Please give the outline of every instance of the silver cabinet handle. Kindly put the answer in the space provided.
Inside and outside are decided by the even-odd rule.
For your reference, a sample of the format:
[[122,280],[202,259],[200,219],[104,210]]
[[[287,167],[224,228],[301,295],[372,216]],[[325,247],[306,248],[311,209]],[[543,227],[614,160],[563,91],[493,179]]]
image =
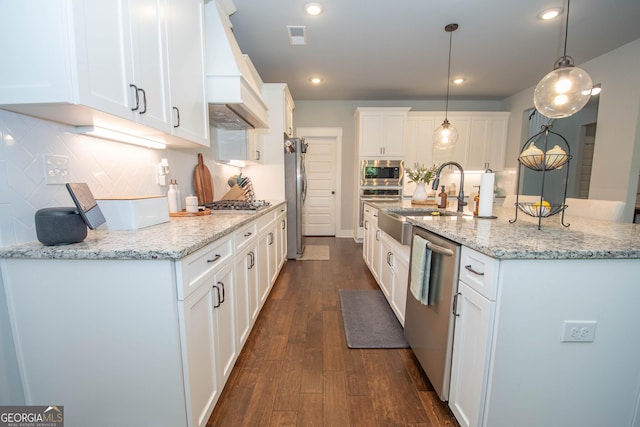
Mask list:
[[380,230],[378,230],[380,229],[376,230],[375,237],[376,241],[379,241],[379,234]]
[[479,272],[473,269],[471,265],[465,265],[465,269],[476,275],[480,276],[484,276],[484,272]]

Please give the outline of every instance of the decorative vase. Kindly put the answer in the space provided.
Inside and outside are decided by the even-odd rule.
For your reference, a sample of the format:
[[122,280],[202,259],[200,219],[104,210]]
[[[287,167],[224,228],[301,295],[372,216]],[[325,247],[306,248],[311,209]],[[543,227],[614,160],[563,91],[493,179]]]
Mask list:
[[416,187],[412,195],[412,199],[413,201],[422,202],[426,201],[427,197],[427,192],[425,187],[426,183],[422,182],[416,182]]

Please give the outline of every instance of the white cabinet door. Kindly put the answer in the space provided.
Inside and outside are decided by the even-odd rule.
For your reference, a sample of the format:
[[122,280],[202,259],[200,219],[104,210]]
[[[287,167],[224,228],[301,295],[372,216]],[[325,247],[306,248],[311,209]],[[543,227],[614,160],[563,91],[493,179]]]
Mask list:
[[391,304],[391,295],[393,284],[394,274],[394,254],[384,238],[382,238],[380,242],[380,267],[378,277],[378,283],[389,303]]
[[277,224],[273,223],[269,230],[267,237],[268,261],[269,285],[269,289],[274,284],[278,274],[277,262],[277,246],[276,242],[277,228]]
[[400,323],[404,326],[404,322],[406,309],[406,303],[408,282],[409,270],[409,261],[405,254],[401,254],[396,251],[393,258],[394,276],[391,299],[391,305]]
[[373,275],[376,280],[379,280],[382,258],[381,241],[381,237],[382,231],[377,227],[377,218],[376,221],[371,223],[372,229],[373,240],[372,238],[371,263],[370,268]]
[[219,388],[222,389],[231,372],[238,354],[236,341],[235,328],[235,306],[234,299],[235,285],[233,263],[229,263],[214,275],[211,292],[215,294],[212,296],[215,319],[215,323],[214,332],[216,340],[216,361],[218,381]]
[[386,234],[382,233],[381,245],[379,278],[378,282],[390,305],[396,316],[402,325],[404,325],[406,306],[407,287],[409,270],[409,247],[400,245],[396,240]]
[[204,58],[204,12],[202,0],[167,0],[167,45],[170,87],[172,134],[190,140],[204,146],[210,146],[209,135],[208,111],[205,95]]
[[293,113],[295,106],[293,100],[289,91],[287,87],[285,87],[284,94],[284,130],[285,134],[289,137],[293,137],[294,135]]
[[258,307],[261,308],[268,295],[270,287],[269,255],[270,247],[270,233],[264,232],[259,235],[257,258],[258,272],[257,295]]
[[[71,84],[77,87],[79,98],[73,102],[130,120],[135,120],[135,114],[132,110],[135,106],[136,90],[129,84],[135,84],[134,79],[132,33],[132,13],[129,0],[117,0],[115,1],[87,1],[73,2],[76,51],[70,51],[68,60],[71,76],[77,72],[77,81]],[[74,66],[77,56],[77,71]],[[152,10],[156,9],[155,4]]]
[[277,237],[277,269],[279,273],[283,265],[286,260],[287,244],[286,207],[283,207],[280,212],[277,222],[278,226]]
[[263,163],[263,158],[261,140],[257,135],[255,130],[237,130],[211,129],[211,133],[212,141],[216,150],[216,160],[223,161],[229,161],[233,160],[240,161],[250,161],[253,163]]
[[356,114],[356,120],[358,144],[359,148],[359,157],[364,158],[387,158],[392,159],[403,158],[405,154],[405,130],[407,113],[410,108],[358,108]]
[[440,164],[446,161],[455,161],[461,164],[465,169],[476,170],[484,170],[486,162],[494,170],[504,170],[508,121],[509,113],[503,112],[448,112],[448,118],[452,125],[458,130],[459,136],[458,142],[452,150],[433,150],[433,131],[440,126],[445,117],[444,112],[409,112],[407,120],[405,167],[414,167],[415,163],[430,165],[434,163]]
[[365,212],[363,216],[363,258],[368,267],[371,269],[371,264],[373,245],[373,241],[371,214],[370,216],[367,212],[367,209],[365,206]]
[[169,93],[167,56],[165,51],[166,41],[166,32],[164,14],[164,5],[158,0],[129,0],[131,23],[131,44],[133,48],[133,76],[129,83],[135,86],[134,94],[135,98],[134,107],[136,115],[136,120],[140,123],[170,134],[171,126],[169,112]]
[[221,391],[220,383],[216,366],[216,321],[213,308],[215,299],[211,284],[214,274],[209,274],[200,281],[202,285],[181,303],[184,322],[185,338],[186,344],[188,393],[190,405],[189,412],[191,421],[190,425],[201,427],[205,426],[212,412]]
[[462,427],[478,427],[482,418],[482,411],[485,405],[491,335],[495,308],[495,303],[482,296],[460,280],[458,291],[456,312],[458,316],[455,323],[449,402],[449,407]]
[[236,255],[235,262],[235,279],[236,325],[236,330],[238,350],[240,350],[248,338],[252,326],[258,314],[257,294],[256,283],[257,285],[258,270],[256,264],[257,241],[254,240],[254,243],[249,245]]

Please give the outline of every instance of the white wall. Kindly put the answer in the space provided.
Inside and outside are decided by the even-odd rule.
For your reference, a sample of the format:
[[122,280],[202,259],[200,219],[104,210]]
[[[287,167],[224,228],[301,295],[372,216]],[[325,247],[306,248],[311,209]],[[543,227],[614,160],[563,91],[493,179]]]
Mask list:
[[[620,200],[626,202],[625,221],[631,221],[635,203],[640,167],[640,86],[637,79],[640,74],[640,38],[617,49],[579,66],[588,72],[595,83],[601,83],[602,89],[599,102],[594,160],[591,176],[589,199]],[[511,110],[506,158],[508,166],[516,167],[518,154],[522,144],[527,140],[523,130],[523,112],[533,107],[533,96],[535,86],[518,93],[506,99],[503,104],[504,110]]]

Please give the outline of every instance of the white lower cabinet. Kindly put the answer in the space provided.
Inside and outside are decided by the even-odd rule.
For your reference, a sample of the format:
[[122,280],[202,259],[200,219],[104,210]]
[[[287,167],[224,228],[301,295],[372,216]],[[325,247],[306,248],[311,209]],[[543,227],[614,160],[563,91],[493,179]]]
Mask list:
[[[498,260],[463,246],[460,257],[459,287],[455,306],[456,318],[454,335],[449,406],[462,427],[510,427],[567,426],[598,427],[606,425],[637,426],[639,420],[637,407],[640,379],[640,328],[629,328],[630,322],[638,323],[637,317],[628,316],[636,311],[640,293],[638,279],[640,264],[637,259],[514,259]],[[575,341],[563,335],[568,322],[595,322],[597,327],[593,342]]]
[[[276,241],[276,209],[239,228],[233,235],[225,236],[179,260],[0,259],[0,270],[9,308],[11,328],[17,352],[25,403],[31,405],[46,402],[62,402],[70,409],[64,424],[72,427],[92,425],[121,425],[124,419],[128,425],[151,425],[184,427],[205,426],[255,321],[261,307],[271,288],[269,277],[277,275],[278,268],[269,267],[269,253],[277,262]],[[263,224],[265,255],[262,259],[258,256],[258,224]],[[97,424],[96,414],[104,411],[104,401],[116,406],[119,410],[101,414]],[[258,286],[256,271],[267,271],[265,284]]]
[[380,245],[381,231],[378,227],[377,215],[378,210],[366,204],[365,203],[363,218],[364,222],[363,251],[363,256],[366,263],[375,279],[378,280],[381,260],[380,253],[381,255]]
[[364,231],[363,236],[363,257],[368,267],[373,270],[373,253],[376,242],[377,216],[378,210],[365,203],[364,207],[363,218],[363,227]]
[[380,246],[380,270],[378,282],[396,316],[402,325],[404,325],[409,269],[409,262],[410,250],[409,246],[403,246],[385,233],[381,233],[382,235]]
[[234,263],[235,263],[236,285],[235,289],[236,313],[236,323],[237,341],[240,350],[247,339],[259,312],[257,283],[258,279],[258,267],[256,263],[258,250],[257,227],[254,222],[236,232],[234,236],[236,247]]
[[234,289],[232,263],[228,263],[216,272],[211,272],[202,277],[196,290],[180,304],[180,312],[183,318],[186,345],[188,388],[191,418],[190,426],[205,426],[233,367],[238,353],[234,331],[234,308],[233,295]]
[[449,398],[449,406],[459,423],[461,427],[479,426],[482,413],[482,405],[485,400],[491,330],[493,322],[495,303],[480,294],[460,280],[457,297],[457,314],[453,346],[452,369]]
[[363,258],[377,282],[400,323],[404,326],[409,269],[410,247],[401,244],[378,228],[377,214],[379,210],[365,203],[363,217],[364,236],[363,241]]
[[461,250],[458,291],[456,295],[454,308],[456,316],[454,335],[449,402],[449,406],[462,427],[476,427],[481,425],[485,402],[488,377],[490,352],[496,302],[499,261],[463,246]]
[[286,218],[287,212],[286,205],[283,205],[283,208],[280,209],[277,219],[277,225],[276,236],[277,248],[276,246],[277,254],[277,269],[279,273],[283,265],[286,260],[287,246],[287,227]]

